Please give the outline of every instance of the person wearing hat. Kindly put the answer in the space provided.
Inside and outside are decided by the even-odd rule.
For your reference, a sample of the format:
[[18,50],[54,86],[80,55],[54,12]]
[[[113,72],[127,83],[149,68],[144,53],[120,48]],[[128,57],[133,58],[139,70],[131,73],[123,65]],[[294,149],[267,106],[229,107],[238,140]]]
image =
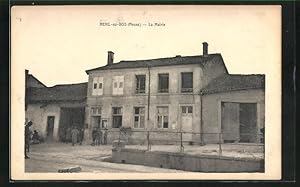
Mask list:
[[24,151],[25,155],[25,159],[29,159],[28,154],[27,156],[27,152],[29,152],[30,142],[31,131],[30,128],[32,125],[33,124],[32,121],[29,120],[27,124],[25,126],[25,149]]

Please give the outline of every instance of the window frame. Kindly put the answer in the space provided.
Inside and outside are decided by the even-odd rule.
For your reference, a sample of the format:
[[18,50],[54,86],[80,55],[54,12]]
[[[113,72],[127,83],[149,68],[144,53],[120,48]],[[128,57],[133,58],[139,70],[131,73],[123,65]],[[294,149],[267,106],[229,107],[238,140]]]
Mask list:
[[[181,114],[186,115],[193,115],[194,109],[195,108],[191,105],[182,105],[180,106],[181,110]],[[191,112],[189,112],[189,109],[191,109]],[[185,110],[182,109],[185,108]]]
[[[141,74],[139,75],[135,75],[135,84],[136,82],[135,87],[135,93],[138,94],[145,94],[146,92],[146,76],[145,74]],[[142,80],[137,78],[139,78],[140,77],[144,77],[144,89],[145,90],[141,89],[141,84],[139,80]]]
[[[137,106],[132,108],[134,109],[133,115],[134,119],[133,117],[133,128],[138,129],[145,129],[145,108],[144,106]],[[138,117],[138,127],[135,127],[135,118]],[[143,117],[144,119],[143,123],[143,127],[141,127],[141,117]],[[139,114],[136,114],[135,111],[138,107],[139,111]],[[142,114],[140,109],[143,109],[144,111]]]
[[[169,93],[170,82],[169,79],[170,81],[169,77],[169,73],[159,73],[158,76],[158,93]],[[167,88],[160,88],[162,87],[162,83],[161,78],[163,78],[165,75],[168,79]]]
[[[102,76],[95,76],[91,79],[93,79],[92,82],[92,91],[91,95],[94,96],[101,96],[103,95],[103,91],[104,79]],[[100,88],[100,84],[102,85]]]
[[[102,114],[102,106],[92,106],[91,109],[91,116],[101,116]],[[93,110],[96,110],[96,113],[93,112]],[[100,109],[100,113],[99,111]]]
[[[117,128],[115,129],[122,127],[123,123],[122,124],[123,120],[123,107],[115,106],[117,107],[112,107],[112,128]],[[119,127],[115,127],[114,124],[114,117],[121,117],[121,125]],[[120,113],[114,113],[114,109],[120,109]]]
[[113,76],[112,83],[113,84],[112,87],[112,95],[115,96],[122,95],[124,94],[125,82],[125,76],[123,75],[115,75],[117,76]]
[[[161,130],[168,129],[170,128],[169,117],[169,106],[157,106],[156,108],[157,112],[156,115],[157,117],[156,128]],[[167,112],[159,113],[159,108],[166,108],[167,110]],[[165,129],[164,125],[165,117],[167,120],[167,126]],[[161,123],[163,123],[159,125],[159,119],[161,116]]]
[[[194,80],[193,75],[194,77],[193,72],[181,72],[181,85],[180,89],[181,93],[189,93],[193,92],[194,85],[193,82]],[[187,74],[191,74],[192,82],[191,80],[192,87],[182,87],[184,86],[183,82],[184,84],[183,78],[184,80],[184,75],[185,75]]]

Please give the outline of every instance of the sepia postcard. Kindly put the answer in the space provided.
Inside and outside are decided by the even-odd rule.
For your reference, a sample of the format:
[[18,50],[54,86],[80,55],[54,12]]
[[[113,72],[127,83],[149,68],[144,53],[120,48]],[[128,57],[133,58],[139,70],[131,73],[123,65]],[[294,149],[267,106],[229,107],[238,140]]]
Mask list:
[[37,6],[12,6],[11,11],[11,113],[10,140],[10,168],[11,180],[268,180],[281,180],[281,6],[259,5],[244,6],[240,5],[139,5]]

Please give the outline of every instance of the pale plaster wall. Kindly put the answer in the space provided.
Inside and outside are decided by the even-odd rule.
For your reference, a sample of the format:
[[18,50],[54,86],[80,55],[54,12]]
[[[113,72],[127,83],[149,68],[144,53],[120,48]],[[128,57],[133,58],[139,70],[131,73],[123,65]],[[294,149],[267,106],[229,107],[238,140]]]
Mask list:
[[[250,103],[257,103],[257,117],[258,134],[260,127],[264,127],[265,109],[265,95],[263,90],[259,89],[247,89],[249,90],[244,90],[224,92],[203,95],[202,99],[203,105],[203,116],[202,120],[203,130],[204,133],[217,133],[221,132],[221,102],[227,102]],[[218,134],[213,134],[211,135],[204,135],[204,140],[207,142],[218,142]]]
[[46,137],[47,125],[47,116],[55,116],[54,122],[53,139],[56,141],[58,141],[58,131],[60,115],[60,107],[56,105],[51,104],[47,105],[41,104],[29,104],[26,113],[26,117],[27,119],[32,121],[33,122],[33,126],[31,128],[32,132],[33,130],[37,130],[40,135],[44,138]]

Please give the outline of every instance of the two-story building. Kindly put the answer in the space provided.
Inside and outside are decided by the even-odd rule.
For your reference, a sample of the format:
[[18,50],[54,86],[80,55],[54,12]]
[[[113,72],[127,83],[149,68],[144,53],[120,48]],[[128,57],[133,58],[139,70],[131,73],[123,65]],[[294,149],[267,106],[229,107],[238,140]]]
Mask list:
[[[117,131],[119,127],[130,127],[136,131],[150,130],[154,130],[158,131],[155,138],[161,141],[178,140],[177,134],[171,134],[172,131],[177,132],[181,130],[187,132],[201,132],[201,90],[209,84],[213,80],[228,73],[222,58],[221,54],[208,54],[208,45],[205,41],[203,44],[203,55],[189,56],[178,56],[167,58],[163,58],[143,60],[113,62],[114,57],[114,53],[110,51],[108,53],[107,65],[86,71],[89,77],[87,94],[86,119],[86,123],[89,127],[89,135],[94,127],[108,128],[111,131]],[[199,135],[188,134],[184,134],[184,140],[187,141],[199,142]],[[140,140],[145,139],[145,133],[134,133],[132,140]],[[115,139],[119,134],[109,133],[109,141]]]

